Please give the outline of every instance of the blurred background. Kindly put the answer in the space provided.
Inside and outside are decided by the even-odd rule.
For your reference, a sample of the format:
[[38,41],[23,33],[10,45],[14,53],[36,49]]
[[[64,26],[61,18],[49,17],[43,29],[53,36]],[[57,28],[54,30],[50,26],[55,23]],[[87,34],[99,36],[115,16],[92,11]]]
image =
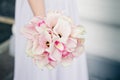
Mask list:
[[[120,80],[120,0],[78,0],[78,5],[80,21],[80,24],[84,25],[86,29],[87,33],[86,44],[85,42],[86,47],[87,59],[89,75],[89,79],[92,80]],[[14,23],[14,18],[15,4],[15,0],[0,0],[0,80],[13,80],[14,72],[14,52],[10,50],[13,49],[14,45],[13,43],[10,43],[14,41],[14,40],[12,32],[12,28]]]

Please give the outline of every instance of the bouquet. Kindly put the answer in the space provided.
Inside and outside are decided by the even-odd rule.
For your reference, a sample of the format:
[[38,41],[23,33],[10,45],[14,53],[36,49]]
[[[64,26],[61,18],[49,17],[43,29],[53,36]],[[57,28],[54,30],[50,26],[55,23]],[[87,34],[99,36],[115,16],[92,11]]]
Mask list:
[[54,68],[59,64],[63,64],[61,65],[66,66],[70,65],[74,58],[78,57],[84,50],[84,39],[85,31],[84,27],[75,25],[71,18],[66,16],[62,13],[57,11],[50,11],[52,12],[48,12],[45,18],[41,18],[37,16],[37,17],[32,18],[23,28],[22,26],[22,33],[27,39],[26,52],[28,56],[32,58],[35,64],[40,68],[46,67],[50,69]]

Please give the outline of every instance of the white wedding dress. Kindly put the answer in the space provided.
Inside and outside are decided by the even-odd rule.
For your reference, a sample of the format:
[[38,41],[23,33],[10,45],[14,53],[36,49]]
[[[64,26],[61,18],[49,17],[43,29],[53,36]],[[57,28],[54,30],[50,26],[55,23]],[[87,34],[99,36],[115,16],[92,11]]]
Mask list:
[[[57,66],[55,69],[51,70],[44,68],[46,69],[41,70],[33,63],[32,59],[25,54],[25,49],[26,39],[21,35],[20,31],[21,27],[23,27],[27,21],[29,21],[33,16],[32,12],[27,0],[16,0],[16,9],[15,22],[14,27],[15,45],[15,67],[14,80],[88,80],[87,64],[86,61],[86,54],[84,53],[78,58],[74,60],[72,64],[71,65],[67,67]],[[78,14],[77,7],[77,1],[75,0],[45,0],[46,12],[50,10],[63,10],[66,15],[71,16],[76,23],[76,24],[80,24]]]

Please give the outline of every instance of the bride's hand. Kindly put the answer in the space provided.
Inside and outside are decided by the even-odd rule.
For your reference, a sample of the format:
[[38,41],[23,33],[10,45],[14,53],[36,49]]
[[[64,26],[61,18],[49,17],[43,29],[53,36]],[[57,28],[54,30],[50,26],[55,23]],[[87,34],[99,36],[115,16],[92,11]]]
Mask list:
[[29,3],[31,8],[34,15],[35,16],[39,16],[43,18],[45,17],[45,7],[44,0],[28,0]]

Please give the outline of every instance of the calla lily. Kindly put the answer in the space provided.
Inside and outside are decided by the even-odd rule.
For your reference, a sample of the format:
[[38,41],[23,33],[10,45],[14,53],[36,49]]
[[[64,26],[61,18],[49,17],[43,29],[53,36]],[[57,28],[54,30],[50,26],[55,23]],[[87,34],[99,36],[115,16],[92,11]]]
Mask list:
[[32,48],[31,51],[32,49],[32,54],[35,54],[33,55],[38,54],[42,54],[44,50],[45,49],[41,47],[43,46],[39,45],[39,35],[37,35],[33,40],[32,44],[33,44]]
[[36,55],[34,56],[34,60],[38,67],[42,69],[45,65],[46,66],[50,69],[55,67],[57,64],[56,60],[53,58],[51,57],[53,56],[49,56],[50,54],[50,53],[46,51],[44,53],[40,55]]
[[45,33],[44,32],[49,30],[47,27],[47,26],[44,21],[40,21],[42,22],[39,22],[37,26],[35,26],[35,27],[39,34]]
[[[61,62],[63,66],[67,66],[70,65],[73,60],[73,56],[72,53],[67,52],[67,56],[62,57],[62,61]],[[69,54],[68,55],[68,53],[69,53]]]
[[32,50],[33,54],[42,54],[43,53],[45,49],[43,48],[39,45],[37,45],[35,49],[34,47]]
[[77,39],[77,48],[76,46],[75,51],[72,52],[73,56],[76,57],[80,56],[81,52],[82,54],[84,50],[84,45],[83,47],[84,43],[84,39]]
[[71,26],[69,22],[67,21],[62,17],[61,16],[58,20],[57,24],[56,25],[53,29],[53,31],[58,37],[59,35],[59,40],[64,43],[66,43],[69,36],[71,32]]
[[34,40],[33,39],[33,43],[32,52],[35,54],[42,54],[45,50],[45,49],[49,48],[51,41],[51,37],[49,33],[47,32],[42,33],[44,34],[39,35],[38,34]]
[[61,52],[57,49],[55,48],[54,43],[51,43],[50,47],[47,49],[46,50],[51,53],[50,54],[49,56],[55,61],[60,62],[61,60],[61,56],[62,56]]
[[66,50],[70,52],[73,52],[77,46],[77,39],[69,38],[66,45]]
[[56,49],[55,49],[51,55],[54,59],[56,59],[57,62],[60,62],[62,57],[62,56],[61,52]]
[[51,11],[47,13],[46,21],[47,25],[51,28],[55,28],[54,27],[56,24],[58,20],[58,19],[62,14],[62,12],[54,11],[55,12]]
[[63,51],[65,50],[65,47],[63,43],[58,41],[55,41],[55,45],[56,49],[57,49],[62,52]]
[[41,47],[46,48],[50,47],[51,41],[51,35],[47,32],[45,32],[39,36],[39,45],[41,45]]
[[45,52],[43,54],[39,55],[35,55],[33,59],[34,59],[34,61],[41,70],[45,65],[47,65],[49,62],[48,57],[49,53]]
[[[24,25],[26,26],[22,28],[21,31],[26,38],[30,39],[34,39],[34,35],[38,34],[39,33],[43,33],[41,32],[45,31],[45,27],[43,26],[46,26],[45,21],[40,19],[39,17],[37,17],[33,18],[27,25]],[[42,30],[41,28],[42,26]]]
[[27,24],[26,26],[21,29],[21,33],[28,39],[33,39],[34,37],[34,35],[38,34],[34,26],[32,25],[34,24]]
[[76,26],[78,27],[73,27],[72,29],[71,36],[75,38],[85,38],[85,30],[83,26]]
[[70,53],[71,55],[71,53],[67,51],[63,51],[62,54],[62,58],[63,58],[69,55]]
[[52,69],[57,65],[57,61],[53,58],[52,59],[49,55],[48,61],[49,59],[49,63],[47,65],[48,69]]
[[82,54],[84,50],[84,47],[83,46],[79,46],[74,50],[76,51],[72,52],[73,56],[76,57],[80,56],[81,52]]

